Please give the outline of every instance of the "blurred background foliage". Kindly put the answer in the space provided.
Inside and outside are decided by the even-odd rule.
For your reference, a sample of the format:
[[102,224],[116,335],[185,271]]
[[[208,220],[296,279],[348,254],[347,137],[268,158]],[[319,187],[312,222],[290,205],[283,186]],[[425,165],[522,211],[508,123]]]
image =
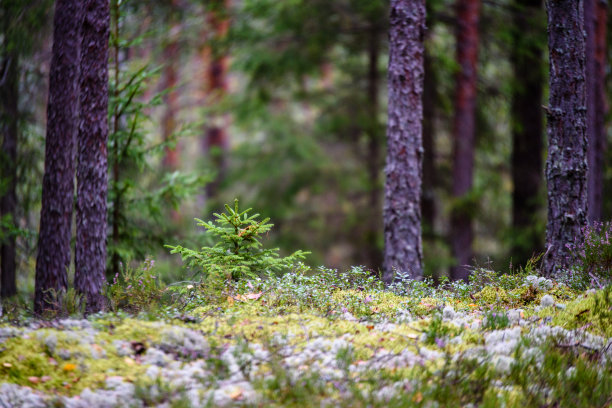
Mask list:
[[[170,256],[164,244],[198,247],[211,243],[202,229],[195,228],[194,217],[208,220],[235,198],[273,221],[274,227],[266,238],[268,247],[279,247],[284,255],[301,248],[312,252],[306,263],[344,269],[360,264],[377,271],[382,260],[382,207],[385,147],[388,4],[383,0],[159,0],[113,0],[110,55],[109,220],[109,272],[114,274],[121,263],[152,257],[165,269],[167,281],[181,280],[180,259]],[[511,0],[483,1],[481,15],[474,189],[461,203],[451,200],[453,92],[455,71],[455,17],[452,0],[428,0],[428,29],[426,37],[426,97],[425,126],[431,130],[431,170],[425,175],[424,242],[426,274],[436,277],[446,275],[453,262],[448,243],[450,210],[461,205],[473,214],[475,225],[474,251],[476,264],[491,262],[500,270],[524,261],[512,260],[511,248],[533,231],[543,237],[545,225],[545,190],[541,195],[541,214],[527,232],[512,229],[511,127],[511,96],[514,83],[510,58],[513,34],[512,15],[518,12]],[[3,51],[18,49],[20,65],[18,212],[14,218],[18,242],[20,289],[28,290],[33,272],[44,153],[45,110],[53,9],[51,1],[0,0],[1,43]],[[605,175],[605,218],[610,219],[612,166]],[[530,40],[546,44],[545,14],[533,16],[543,31]],[[547,61],[532,68],[547,71]]]

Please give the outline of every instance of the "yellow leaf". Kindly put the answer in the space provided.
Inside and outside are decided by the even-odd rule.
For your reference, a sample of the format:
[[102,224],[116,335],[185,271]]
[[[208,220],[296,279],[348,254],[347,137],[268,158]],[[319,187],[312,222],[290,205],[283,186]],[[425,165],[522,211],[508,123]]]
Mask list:
[[135,364],[135,362],[132,358],[126,357],[125,356],[124,361],[127,365],[131,366]]
[[73,371],[78,367],[75,364],[69,363],[65,363],[62,369],[65,371]]
[[234,304],[234,299],[232,297],[228,296],[227,299],[228,304],[231,306],[235,305]]

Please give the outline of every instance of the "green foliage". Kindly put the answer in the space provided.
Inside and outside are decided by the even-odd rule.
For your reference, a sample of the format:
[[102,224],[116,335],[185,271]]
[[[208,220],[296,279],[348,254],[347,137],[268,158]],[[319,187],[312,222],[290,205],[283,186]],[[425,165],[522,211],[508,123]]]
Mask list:
[[207,176],[179,172],[155,165],[165,153],[165,149],[174,147],[178,137],[187,135],[190,126],[186,125],[167,140],[159,141],[150,129],[154,123],[149,112],[163,104],[164,90],[147,94],[159,76],[161,68],[146,61],[120,59],[129,49],[140,45],[152,33],[148,32],[141,33],[130,22],[135,15],[125,2],[112,1],[110,51],[109,116],[109,134],[108,149],[109,177],[108,206],[109,233],[108,252],[112,275],[119,273],[119,263],[130,260],[142,260],[149,253],[159,251],[168,235],[172,235],[173,227],[168,221],[170,212],[177,209],[181,201],[198,193],[207,181]]
[[277,249],[263,249],[260,241],[261,235],[267,233],[274,224],[268,224],[269,218],[258,221],[259,214],[249,215],[250,208],[240,212],[237,198],[233,208],[226,204],[226,212],[221,214],[215,213],[216,221],[207,222],[197,219],[199,226],[203,226],[207,231],[219,240],[213,247],[203,247],[199,250],[193,250],[179,246],[168,246],[173,254],[178,252],[189,267],[197,269],[202,274],[205,281],[215,284],[223,283],[228,280],[237,281],[246,278],[253,278],[268,273],[277,273],[285,271],[291,268],[300,260],[304,259],[308,253],[300,250],[286,257],[280,257]]
[[118,273],[114,277],[112,283],[108,283],[106,289],[106,296],[108,300],[110,310],[115,312],[122,310],[132,313],[154,310],[160,303],[164,294],[165,290],[162,286],[159,278],[154,271],[154,260],[148,259],[136,268],[133,268],[128,264]]
[[491,330],[498,330],[503,329],[509,326],[510,322],[508,317],[506,313],[502,311],[496,310],[492,310],[485,312],[485,318],[483,321],[483,328]]
[[567,276],[571,283],[581,289],[591,286],[600,288],[612,284],[612,223],[607,222],[603,223],[596,222],[592,225],[584,228],[582,237],[577,237],[576,242],[567,245],[571,252],[575,265],[571,270],[566,272]]
[[61,290],[57,291],[52,288],[48,290],[49,297],[47,297],[50,306],[44,310],[42,314],[43,318],[47,319],[64,318],[72,316],[82,316],[85,310],[86,302],[84,296],[78,293],[75,289],[71,287],[66,290]]

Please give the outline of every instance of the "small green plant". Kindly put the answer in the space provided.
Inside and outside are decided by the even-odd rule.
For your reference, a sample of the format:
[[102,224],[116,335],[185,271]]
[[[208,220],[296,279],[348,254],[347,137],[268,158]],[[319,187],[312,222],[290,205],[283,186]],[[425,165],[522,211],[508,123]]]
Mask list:
[[506,313],[499,311],[492,310],[485,313],[485,318],[483,324],[483,329],[497,330],[507,328],[510,324],[509,319]]
[[85,298],[73,288],[58,290],[52,288],[48,290],[48,306],[43,312],[42,317],[46,319],[63,318],[73,316],[83,315],[85,308]]
[[590,286],[602,288],[612,283],[612,223],[595,223],[582,229],[582,233],[583,239],[567,246],[571,252],[576,266],[569,272],[573,281],[580,283],[582,288]]
[[270,272],[277,273],[289,269],[300,260],[304,259],[308,252],[298,251],[286,257],[279,257],[278,248],[272,249],[263,249],[260,239],[262,234],[267,233],[274,225],[268,223],[269,218],[258,220],[259,214],[249,215],[250,209],[240,211],[237,198],[233,208],[226,204],[226,212],[221,214],[214,213],[216,220],[207,222],[197,219],[198,225],[207,229],[209,233],[217,238],[218,242],[213,247],[202,247],[199,251],[179,246],[168,246],[173,254],[178,253],[187,264],[202,274],[205,281],[223,284],[229,280],[238,281],[244,278],[254,279],[260,275]]
[[135,313],[147,310],[151,310],[160,303],[164,292],[158,277],[154,272],[154,260],[148,258],[144,263],[137,268],[133,268],[127,265],[118,273],[114,276],[112,283],[109,283],[106,289],[106,295],[108,299],[109,307],[112,311],[124,310]]

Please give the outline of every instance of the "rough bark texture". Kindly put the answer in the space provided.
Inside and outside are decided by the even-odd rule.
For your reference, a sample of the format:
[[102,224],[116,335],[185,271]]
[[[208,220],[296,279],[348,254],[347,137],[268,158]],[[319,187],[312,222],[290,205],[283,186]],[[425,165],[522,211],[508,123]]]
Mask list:
[[[207,197],[214,197],[224,176],[226,171],[226,152],[228,148],[228,142],[223,115],[212,118],[211,123],[207,126],[204,145],[206,151],[210,157],[217,171],[216,179],[207,185]],[[213,106],[221,100],[227,91],[227,80],[228,58],[215,47],[207,46],[204,51],[204,58],[208,60],[208,66],[206,74],[206,86],[207,104]],[[214,33],[213,40],[218,41],[226,37],[229,27],[229,20],[223,14],[229,5],[229,0],[215,0],[211,10],[208,15],[208,21],[210,29]]]
[[550,63],[550,97],[547,111],[548,121],[548,156],[546,166],[546,173],[548,188],[548,218],[546,240],[546,253],[543,260],[543,275],[550,276],[557,270],[567,266],[567,250],[566,245],[581,237],[581,228],[585,226],[587,215],[587,164],[585,64],[585,45],[582,1],[570,0],[556,0],[547,2]]
[[[18,56],[16,52],[4,54],[0,68],[0,78],[2,78],[0,86],[0,130],[2,137],[2,145],[0,153],[0,179],[5,185],[5,189],[0,190],[0,218],[11,217],[14,224],[15,218],[16,201],[17,155],[18,120],[18,90],[19,86],[18,63]],[[0,240],[0,296],[4,298],[16,295],[16,255],[15,236],[9,231],[3,231],[0,235],[5,237]]]
[[[456,36],[457,58],[459,69],[456,80],[454,125],[453,132],[454,141],[453,152],[453,196],[456,203],[460,203],[471,190],[473,185],[474,150],[475,140],[475,120],[477,68],[479,35],[478,30],[480,7],[480,0],[457,0],[457,32]],[[467,279],[470,270],[465,266],[470,263],[472,256],[473,229],[472,224],[472,207],[464,205],[455,205],[451,217],[451,245],[456,264],[451,270],[451,279]]]
[[607,14],[607,2],[599,0],[584,0],[584,20],[586,35],[585,51],[586,55],[586,87],[587,109],[587,132],[588,148],[587,152],[588,170],[588,222],[602,220],[603,200],[603,178],[606,143],[605,117],[606,111],[605,88],[605,50]]
[[107,160],[108,116],[108,47],[110,16],[108,0],[85,0],[83,14],[80,77],[80,118],[78,140],[77,193],[75,267],[75,289],[87,298],[86,313],[96,312],[104,308],[104,298],[102,288],[105,281],[107,222],[107,199],[108,171]]
[[543,66],[544,44],[537,40],[545,33],[545,18],[541,0],[517,0],[515,4],[513,46],[511,52],[511,60],[514,71],[514,79],[511,111],[513,144],[512,157],[512,179],[514,188],[512,198],[512,219],[515,238],[512,250],[513,264],[524,265],[533,254],[540,252],[543,243],[542,239],[534,228],[535,220],[539,215],[540,205],[538,199],[543,179],[543,115],[542,104],[544,73]]
[[425,0],[392,0],[390,4],[390,24],[388,82],[389,100],[388,113],[385,200],[383,212],[385,233],[384,280],[389,283],[393,278],[394,269],[405,272],[416,278],[422,276],[423,271],[422,258],[421,217],[420,199],[422,179],[422,101],[424,72],[423,59],[424,55],[425,7]]
[[67,271],[69,267],[71,254],[70,247],[72,211],[74,195],[74,146],[77,129],[79,57],[81,10],[81,2],[76,0],[57,0],[55,7],[52,59],[50,69],[49,92],[47,114],[47,130],[45,152],[45,168],[42,190],[42,202],[36,271],[35,297],[34,310],[39,313],[48,308],[54,308],[56,304],[50,304],[50,289],[57,291],[65,290],[67,285]]

